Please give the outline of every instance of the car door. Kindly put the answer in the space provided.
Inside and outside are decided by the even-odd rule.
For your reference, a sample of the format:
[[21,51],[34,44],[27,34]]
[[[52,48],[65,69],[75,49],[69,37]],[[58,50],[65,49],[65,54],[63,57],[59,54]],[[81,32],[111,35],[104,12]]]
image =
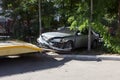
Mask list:
[[75,46],[76,48],[81,47],[86,47],[88,42],[88,37],[87,33],[83,33],[79,32],[79,34],[78,32],[76,36],[75,34]]

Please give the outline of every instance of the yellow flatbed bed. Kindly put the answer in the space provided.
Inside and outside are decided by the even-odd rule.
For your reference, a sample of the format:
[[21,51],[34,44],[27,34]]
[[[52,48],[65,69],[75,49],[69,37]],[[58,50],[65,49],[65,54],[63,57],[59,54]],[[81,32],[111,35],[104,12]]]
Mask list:
[[0,41],[0,56],[7,56],[12,55],[25,54],[35,52],[41,52],[42,50],[42,48],[37,47],[37,46],[30,43],[19,41]]

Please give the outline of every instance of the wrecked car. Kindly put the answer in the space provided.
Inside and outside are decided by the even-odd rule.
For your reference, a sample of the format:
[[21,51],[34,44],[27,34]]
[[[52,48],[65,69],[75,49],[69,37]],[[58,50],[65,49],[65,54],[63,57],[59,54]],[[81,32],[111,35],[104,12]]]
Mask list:
[[[76,48],[85,47],[89,46],[88,45],[88,30],[82,32],[78,30],[70,30],[70,27],[61,27],[63,28],[59,28],[57,31],[53,32],[49,32],[43,33],[37,38],[37,41],[40,47],[43,47],[53,49],[59,51],[70,51]],[[98,39],[98,35],[93,31],[91,31],[91,42],[93,47],[96,47],[97,45],[98,40],[96,39]]]

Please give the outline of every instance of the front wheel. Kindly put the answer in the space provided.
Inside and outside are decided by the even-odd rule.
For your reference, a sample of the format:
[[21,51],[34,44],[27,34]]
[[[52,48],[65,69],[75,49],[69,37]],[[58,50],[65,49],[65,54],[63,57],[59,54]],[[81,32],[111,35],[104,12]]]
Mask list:
[[71,41],[67,41],[64,48],[70,50],[70,52],[73,48],[73,42]]

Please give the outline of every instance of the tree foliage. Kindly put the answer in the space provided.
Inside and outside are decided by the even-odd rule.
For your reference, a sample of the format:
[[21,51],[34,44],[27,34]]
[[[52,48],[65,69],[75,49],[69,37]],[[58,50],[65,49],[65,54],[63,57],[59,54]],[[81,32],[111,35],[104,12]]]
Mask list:
[[[119,0],[112,0],[108,1],[102,0],[93,0],[93,12],[92,17],[93,15],[92,25],[92,29],[93,29],[100,33],[100,34],[103,38],[104,42],[104,46],[107,47],[107,48],[109,51],[120,52],[120,47],[118,43],[120,43],[120,37],[119,39],[117,35],[112,36],[110,32],[109,34],[109,29],[110,27],[114,28],[114,32],[117,33],[118,26],[115,24],[117,24],[118,12],[118,3],[117,1]],[[68,20],[70,23],[71,21],[71,28],[73,28],[77,26],[78,26],[80,30],[82,30],[87,27],[89,26],[90,22],[90,0],[81,0],[81,3],[80,3],[78,8],[75,13],[75,14],[72,15]],[[114,24],[114,25],[111,24],[115,23]]]

